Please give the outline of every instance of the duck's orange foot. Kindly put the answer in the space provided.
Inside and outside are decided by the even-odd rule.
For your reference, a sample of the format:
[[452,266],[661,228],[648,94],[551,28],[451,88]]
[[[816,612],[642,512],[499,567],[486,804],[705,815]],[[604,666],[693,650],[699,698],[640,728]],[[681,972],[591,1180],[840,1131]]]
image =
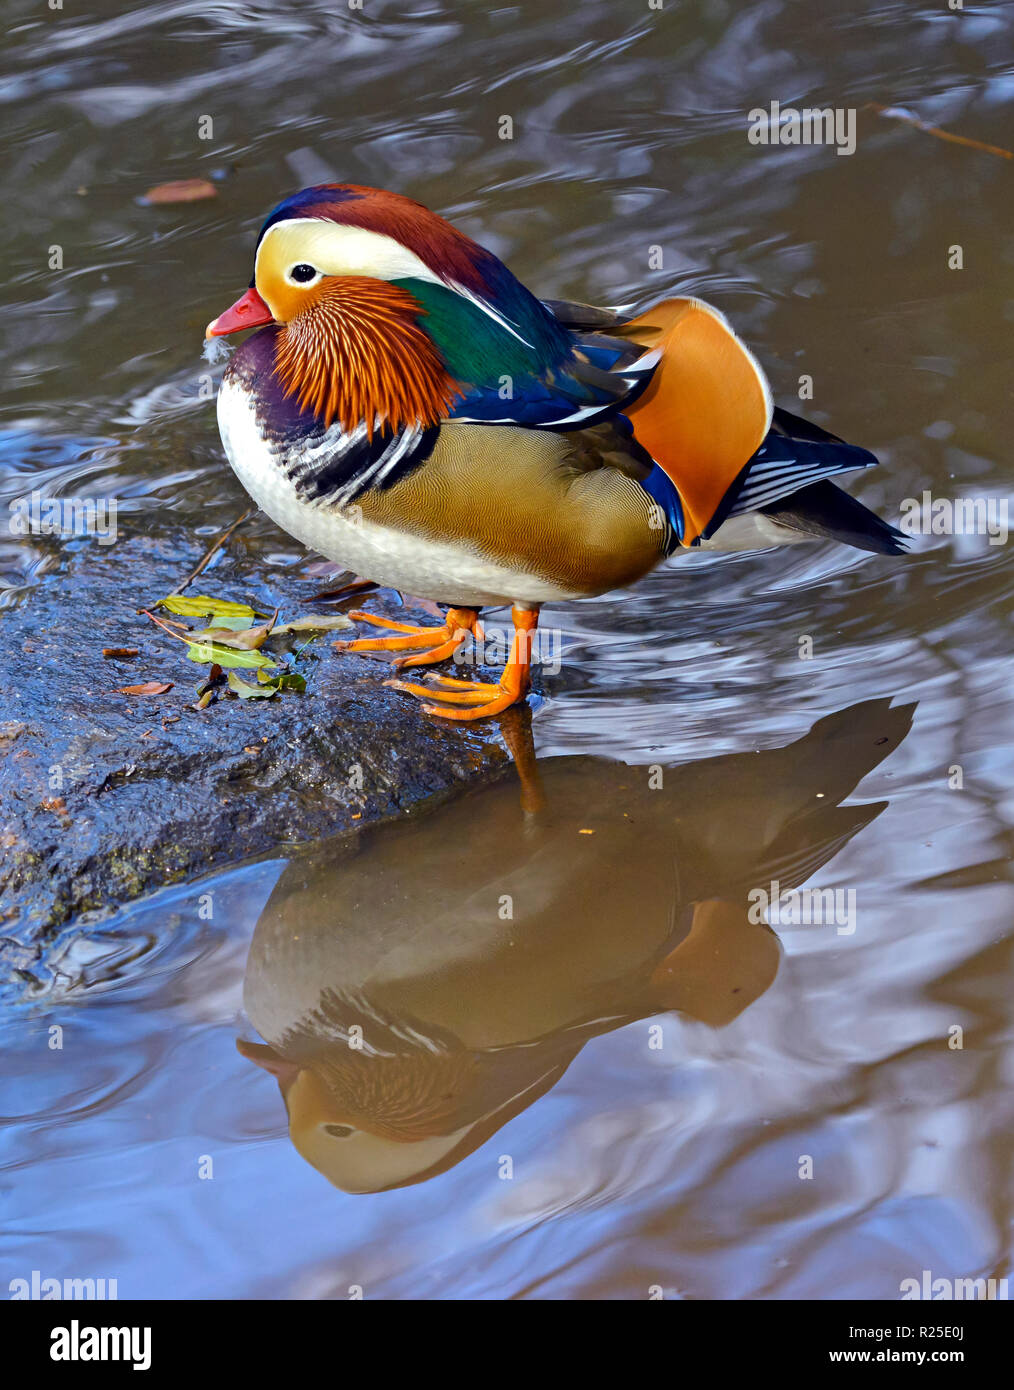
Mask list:
[[397,622],[360,610],[350,612],[349,618],[398,632],[401,636],[385,638],[369,638],[334,642],[335,649],[351,652],[384,652],[423,649],[415,655],[400,658],[394,663],[397,668],[436,663],[454,655],[470,633],[481,640],[483,632],[476,610],[461,608],[448,610],[444,624],[438,627],[417,626]]
[[423,712],[454,720],[474,720],[496,715],[523,698],[524,691],[497,684],[440,678],[440,683],[426,685],[399,680],[386,680],[384,684],[426,701],[440,701],[442,704],[424,703]]
[[515,630],[511,654],[499,684],[462,680],[449,677],[437,677],[435,682],[427,685],[398,680],[389,680],[384,684],[428,702],[423,705],[423,712],[452,720],[470,721],[497,715],[512,705],[524,699],[529,687],[531,635],[536,626],[538,615],[536,611],[514,608],[512,612]]

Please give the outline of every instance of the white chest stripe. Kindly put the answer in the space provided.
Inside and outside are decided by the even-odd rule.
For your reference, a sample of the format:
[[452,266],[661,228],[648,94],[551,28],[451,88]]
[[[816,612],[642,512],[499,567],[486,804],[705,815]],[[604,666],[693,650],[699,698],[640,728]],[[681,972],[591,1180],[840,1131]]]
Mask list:
[[[250,397],[239,384],[226,380],[218,395],[219,428],[229,461],[245,489],[276,524],[305,545],[384,586],[396,588],[409,594],[451,604],[491,606],[518,602],[527,607],[581,596],[537,576],[517,571],[453,543],[429,539],[367,521],[355,506],[343,507],[336,500],[312,502],[302,499],[260,430]],[[392,454],[408,444],[399,439],[373,466],[387,469],[398,463]]]

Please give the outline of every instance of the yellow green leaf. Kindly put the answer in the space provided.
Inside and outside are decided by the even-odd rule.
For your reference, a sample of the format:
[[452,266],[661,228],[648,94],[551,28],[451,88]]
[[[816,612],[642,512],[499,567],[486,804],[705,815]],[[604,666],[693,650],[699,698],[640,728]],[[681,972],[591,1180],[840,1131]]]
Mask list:
[[179,595],[170,595],[158,601],[155,607],[161,607],[179,616],[188,617],[198,617],[209,616],[219,625],[235,629],[242,619],[242,626],[250,626],[255,618],[255,611],[249,605],[237,603],[204,595],[193,596]]
[[272,660],[259,651],[247,651],[230,648],[214,642],[192,642],[188,643],[188,658],[199,663],[215,663],[224,668],[241,668],[278,667],[279,663]]
[[240,678],[235,671],[230,670],[227,675],[228,687],[242,699],[255,698],[270,698],[277,692],[277,686],[273,683],[252,685]]

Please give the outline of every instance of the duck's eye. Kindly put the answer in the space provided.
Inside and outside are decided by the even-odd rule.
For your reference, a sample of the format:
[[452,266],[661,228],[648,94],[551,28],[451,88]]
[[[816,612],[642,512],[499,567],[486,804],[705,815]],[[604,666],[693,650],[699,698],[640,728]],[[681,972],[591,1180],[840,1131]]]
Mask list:
[[292,267],[289,273],[290,280],[300,284],[304,284],[309,282],[317,277],[318,271],[312,265],[305,263],[299,263]]

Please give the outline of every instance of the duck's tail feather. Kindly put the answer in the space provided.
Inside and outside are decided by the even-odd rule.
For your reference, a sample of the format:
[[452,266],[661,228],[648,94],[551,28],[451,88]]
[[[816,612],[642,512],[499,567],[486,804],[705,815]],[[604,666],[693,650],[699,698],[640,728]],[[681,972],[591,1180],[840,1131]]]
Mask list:
[[842,443],[815,444],[783,437],[772,432],[748,463],[729,491],[704,533],[706,538],[728,517],[760,511],[796,493],[803,488],[826,477],[877,466],[877,458],[867,450]]
[[789,529],[817,537],[832,539],[872,553],[896,555],[906,553],[904,533],[882,519],[855,498],[825,478],[809,485],[761,509],[764,514]]
[[873,553],[902,554],[905,549],[902,533],[830,481],[833,476],[876,466],[879,461],[871,451],[846,443],[831,433],[780,408],[774,408],[771,432],[731,487],[702,534],[703,540],[712,537],[726,519],[756,512],[799,534],[832,539]]
[[773,411],[772,432],[783,435],[790,438],[818,443],[831,443],[842,444],[846,442],[838,436],[806,419],[796,415],[781,407],[776,406]]

